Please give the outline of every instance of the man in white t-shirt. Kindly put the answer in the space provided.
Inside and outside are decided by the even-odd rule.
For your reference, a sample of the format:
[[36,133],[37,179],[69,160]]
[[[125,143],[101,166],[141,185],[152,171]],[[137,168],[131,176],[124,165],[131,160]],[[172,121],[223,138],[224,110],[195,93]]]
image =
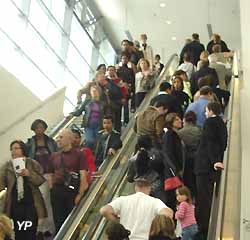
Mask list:
[[159,199],[149,196],[151,189],[151,183],[146,179],[139,178],[135,180],[135,192],[137,193],[127,196],[123,196],[119,197],[110,203],[100,209],[100,213],[109,220],[114,221],[120,219],[120,223],[127,229],[131,231],[130,240],[148,240],[149,233],[152,221],[157,214],[163,214],[169,217],[173,218],[173,211],[169,208]]

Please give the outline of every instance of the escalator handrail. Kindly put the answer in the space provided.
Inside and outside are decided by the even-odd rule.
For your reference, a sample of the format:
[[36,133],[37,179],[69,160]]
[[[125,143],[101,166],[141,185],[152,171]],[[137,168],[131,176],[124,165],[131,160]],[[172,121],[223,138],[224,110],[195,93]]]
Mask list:
[[230,90],[231,95],[227,110],[226,115],[228,122],[227,121],[228,139],[228,145],[225,151],[224,156],[223,162],[225,170],[222,172],[219,183],[214,183],[213,199],[212,203],[208,235],[208,240],[221,239],[222,229],[224,217],[226,194],[227,179],[228,173],[229,155],[231,144],[230,145],[231,133],[231,129],[232,123],[231,121],[233,109],[234,95],[235,97],[234,90],[234,84],[235,78],[238,78],[237,59],[237,55],[235,51],[233,63],[233,71]]
[[[107,204],[112,201],[112,200],[118,193],[121,188],[122,190],[121,183],[125,182],[128,165],[128,161],[127,161],[120,174],[115,185],[115,189],[109,194],[103,202],[103,205]],[[96,229],[100,228],[99,227],[99,224],[102,222],[103,218],[104,217],[99,214],[97,218],[93,221],[90,227],[83,237],[82,240],[86,240],[90,239],[94,236]],[[163,77],[169,66],[173,60],[175,55],[176,56],[177,56],[176,54],[171,57],[174,57],[170,59],[166,65],[165,71],[162,74],[160,79]],[[163,79],[163,81],[165,80],[167,79]],[[158,84],[160,85],[160,81]],[[105,225],[104,223],[103,228]],[[143,102],[142,105],[144,105]]]
[[[88,212],[94,201],[105,185],[107,179],[111,171],[120,159],[122,151],[119,151],[110,161],[107,166],[102,176],[96,184],[96,185],[92,191],[88,193],[88,197],[84,198],[78,206],[74,210],[71,215],[66,220],[58,233],[53,240],[61,240],[70,239],[79,224],[81,220]],[[128,142],[129,144],[130,136],[134,133],[133,129],[134,119],[131,119],[126,129],[125,130],[126,134],[124,136],[123,143],[125,142],[124,147]],[[165,66],[163,70],[158,78],[158,80],[163,78],[164,74],[169,70],[170,65],[174,59],[179,55],[173,54]],[[146,95],[146,97],[141,105],[138,110],[139,111],[143,110],[146,100],[149,106],[150,100]],[[155,94],[158,93],[158,89],[161,81],[157,81],[155,88],[154,87]]]

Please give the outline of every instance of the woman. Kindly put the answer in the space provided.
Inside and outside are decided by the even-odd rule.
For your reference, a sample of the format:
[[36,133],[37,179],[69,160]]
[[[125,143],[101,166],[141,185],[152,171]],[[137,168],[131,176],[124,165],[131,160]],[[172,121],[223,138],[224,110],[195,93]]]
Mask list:
[[[28,151],[28,157],[35,160],[42,166],[45,179],[48,179],[49,161],[50,155],[58,150],[56,142],[51,138],[44,133],[48,127],[47,123],[43,120],[37,119],[31,124],[31,130],[34,131],[35,135],[28,139],[26,144]],[[43,234],[46,238],[50,236],[54,233],[54,224],[52,215],[52,211],[50,201],[50,194],[49,187],[47,181],[39,188],[42,194],[45,202],[48,213],[48,219],[39,219],[38,230],[38,236],[42,238]]]
[[140,59],[137,66],[138,70],[138,73],[136,73],[135,78],[135,83],[136,87],[135,94],[136,108],[138,108],[148,92],[154,87],[156,78],[157,75],[155,73],[150,70],[150,66],[149,61],[143,58],[141,59]]
[[107,71],[106,66],[105,64],[99,64],[97,67],[96,71],[102,73],[106,74],[106,69]]
[[192,194],[194,198],[196,194],[195,176],[193,171],[194,167],[194,163],[195,153],[197,151],[201,136],[201,130],[196,124],[196,119],[197,121],[196,115],[194,112],[190,111],[184,115],[184,125],[182,129],[181,129],[177,132],[182,141],[184,142],[185,146],[185,160],[184,173],[183,177],[184,183],[190,190]]
[[157,215],[152,222],[150,230],[149,239],[150,240],[177,240],[175,233],[175,225],[172,219],[163,215]]
[[[183,164],[184,160],[183,153],[183,148],[181,140],[177,133],[177,132],[182,126],[182,122],[179,116],[175,113],[169,113],[166,117],[166,124],[167,130],[164,135],[163,138],[163,151],[167,154],[174,169],[173,170],[178,176],[182,176],[183,170]],[[167,206],[168,206],[174,210],[175,208],[176,210],[176,204],[175,191],[174,189],[166,192],[167,198]]]
[[202,62],[207,61],[208,63],[208,59],[209,53],[208,51],[203,51],[202,53],[201,51],[200,58],[200,59],[197,64],[197,70],[198,72],[201,68]]
[[[46,181],[42,174],[43,173],[41,165],[38,162],[27,157],[28,156],[25,143],[20,140],[15,140],[10,144],[10,148],[12,159],[3,166],[0,171],[0,191],[7,188],[7,192],[4,207],[4,213],[8,216],[13,219],[14,223],[15,239],[18,240],[32,240],[36,239],[36,236],[38,220],[47,217],[47,214],[44,201],[41,193],[38,187]],[[27,220],[33,224],[25,229],[20,227],[20,223],[22,223]]]
[[153,188],[152,195],[157,198],[161,199],[166,204],[166,195],[164,189],[164,181],[169,175],[169,163],[170,161],[167,155],[162,151],[153,147],[152,142],[150,136],[145,135],[139,137],[136,146],[136,154],[129,160],[128,175],[128,181],[133,182],[136,177],[142,175],[148,177],[152,180],[153,178]]
[[115,222],[111,222],[108,226],[106,230],[106,235],[108,236],[108,240],[129,240],[130,231],[124,228],[124,226],[119,223]]
[[182,78],[179,76],[175,76],[172,82],[173,89],[171,94],[176,97],[177,100],[182,108],[182,109],[184,113],[190,103],[190,99],[188,95],[188,94],[183,91],[184,90],[184,86]]
[[91,86],[90,91],[91,99],[89,99],[85,100],[83,104],[73,113],[71,113],[75,116],[80,116],[84,111],[82,126],[83,126],[85,130],[85,134],[86,146],[94,150],[96,145],[98,133],[102,125],[102,119],[105,111],[104,109],[104,105],[100,100],[100,95],[97,87],[95,86]]
[[11,219],[6,216],[7,215],[1,214],[0,215],[0,240],[10,240],[14,239],[14,232],[12,228],[12,223]]

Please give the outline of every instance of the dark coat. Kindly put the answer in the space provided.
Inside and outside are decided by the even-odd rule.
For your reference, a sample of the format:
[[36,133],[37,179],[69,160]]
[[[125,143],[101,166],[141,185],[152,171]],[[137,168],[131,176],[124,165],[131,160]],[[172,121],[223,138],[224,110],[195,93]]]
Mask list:
[[[34,159],[35,159],[36,145],[36,137],[35,135],[33,136],[27,140],[26,146],[28,151],[28,154],[29,158]],[[57,152],[58,149],[57,144],[55,140],[46,135],[44,135],[45,139],[45,145],[47,146],[50,153]]]
[[168,113],[174,112],[180,114],[181,116],[183,115],[183,111],[181,106],[178,101],[176,97],[170,94],[160,94],[151,99],[150,106],[154,106],[157,102],[165,102],[169,106]]
[[[176,98],[179,106],[181,106],[182,110],[182,113],[185,112],[185,111],[187,108],[189,104],[190,100],[190,99],[187,93],[186,93],[182,91],[174,91],[176,90],[172,91],[172,95]],[[183,114],[180,116],[183,117]]]
[[225,124],[220,116],[210,117],[205,121],[202,133],[200,144],[196,154],[195,163],[195,174],[197,175],[210,173],[214,171],[214,164],[217,162],[222,162],[225,149],[227,145],[227,129]]
[[197,65],[198,61],[199,61],[201,52],[205,50],[204,45],[197,41],[192,41],[192,42],[185,45],[182,50],[180,56],[180,64],[184,62],[183,61],[184,53],[189,53],[191,58],[191,62],[195,65]]
[[193,96],[194,96],[197,91],[199,90],[198,85],[198,80],[202,77],[204,77],[208,75],[212,75],[213,77],[213,83],[211,87],[216,87],[219,83],[219,81],[217,73],[215,69],[208,67],[203,67],[198,71],[192,74],[190,81],[191,87],[191,92]]
[[[110,137],[108,137],[107,141],[104,137],[104,130],[102,130],[99,132],[97,144],[95,152],[96,160],[96,162],[100,162],[99,163],[103,161],[107,155],[108,150],[111,148],[115,149],[116,150],[120,149],[122,146],[122,142],[120,138],[120,133],[114,130],[110,133]],[[103,148],[103,144],[104,145],[106,146],[104,150]]]
[[214,45],[220,45],[221,47],[221,52],[230,52],[230,50],[228,48],[226,43],[222,40],[221,39],[219,43],[215,43],[212,39],[208,44],[207,47],[207,51],[211,54],[213,53],[212,49]]
[[[29,158],[26,158],[26,167],[29,171],[30,172],[30,176],[25,178],[29,179],[28,180],[28,184],[32,192],[34,204],[35,207],[37,212],[38,218],[43,218],[47,217],[47,213],[44,201],[41,193],[39,189],[39,186],[43,184],[46,180],[43,176],[43,172],[42,168],[38,162]],[[11,217],[12,192],[16,182],[16,178],[15,173],[12,162],[8,161],[5,165],[1,167],[0,172],[0,191],[5,190],[3,189],[7,188],[7,192],[5,200],[4,209],[4,213],[10,217]]]
[[[87,99],[81,104],[80,108],[76,109],[72,114],[75,116],[79,116],[84,112],[82,124],[82,127],[88,127],[89,119],[90,121],[91,111],[91,104],[97,101],[91,100],[93,99]],[[105,112],[105,108],[104,104],[100,101],[97,102],[99,104],[100,108],[100,120],[99,124],[101,127],[102,121],[102,119]]]
[[163,139],[163,150],[167,155],[169,158],[171,162],[175,167],[176,172],[181,172],[183,169],[184,164],[183,153],[183,148],[181,140],[177,133],[171,129],[170,129],[164,134]]

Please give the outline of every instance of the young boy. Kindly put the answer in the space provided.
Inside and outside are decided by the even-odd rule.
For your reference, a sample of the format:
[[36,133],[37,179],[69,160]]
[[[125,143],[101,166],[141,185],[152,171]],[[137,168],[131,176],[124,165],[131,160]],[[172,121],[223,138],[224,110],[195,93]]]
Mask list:
[[116,151],[122,147],[122,141],[121,141],[119,132],[115,131],[113,128],[113,121],[112,116],[107,115],[109,116],[104,116],[103,121],[103,130],[99,131],[98,140],[95,153],[96,159],[96,166],[99,168],[102,163],[107,156],[113,156],[116,152]]
[[219,103],[215,102],[209,102],[206,108],[206,116],[207,118],[204,125],[200,142],[195,161],[195,169],[197,191],[196,206],[196,212],[198,224],[202,235],[206,238],[208,231],[209,222],[213,193],[213,189],[214,183],[218,181],[219,173],[215,171],[220,169],[224,169],[223,161],[223,157],[227,144],[227,129],[225,124],[220,116],[221,112],[221,107]]

